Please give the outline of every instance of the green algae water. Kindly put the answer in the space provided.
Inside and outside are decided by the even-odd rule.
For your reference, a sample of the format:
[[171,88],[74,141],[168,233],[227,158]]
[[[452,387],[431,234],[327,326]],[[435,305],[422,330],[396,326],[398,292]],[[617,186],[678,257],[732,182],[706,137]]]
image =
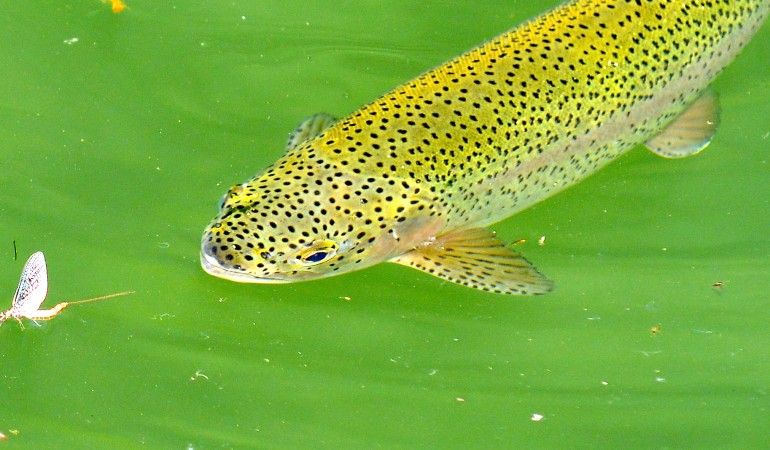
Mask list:
[[0,327],[0,427],[9,448],[616,448],[762,448],[770,425],[770,237],[769,157],[770,133],[770,29],[766,26],[714,85],[722,106],[721,125],[710,147],[700,155],[676,161],[663,160],[640,147],[578,185],[493,227],[508,239],[524,239],[521,251],[557,284],[552,295],[515,299],[456,286],[403,267],[384,265],[338,277],[290,285],[241,285],[206,276],[198,262],[200,236],[227,187],[251,177],[282,154],[288,133],[306,116],[322,111],[341,116],[416,75],[556,5],[557,1],[459,2],[209,2],[199,5],[128,1],[128,10],[114,15],[107,4],[84,2],[7,2],[2,19],[0,121],[2,194],[0,198],[0,285],[8,308],[25,259],[37,249],[46,252],[50,287],[46,305],[133,289],[136,295],[68,308],[52,321],[21,330],[12,320]]

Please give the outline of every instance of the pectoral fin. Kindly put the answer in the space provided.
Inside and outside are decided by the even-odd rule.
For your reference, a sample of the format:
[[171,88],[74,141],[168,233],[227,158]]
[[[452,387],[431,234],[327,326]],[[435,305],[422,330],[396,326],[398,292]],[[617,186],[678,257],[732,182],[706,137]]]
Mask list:
[[290,152],[302,144],[318,136],[325,130],[337,122],[337,118],[325,113],[320,113],[311,116],[302,121],[290,135],[286,147],[286,152]]
[[414,268],[455,283],[470,287],[498,293],[524,295],[543,294],[553,290],[553,283],[542,275],[522,256],[508,247],[489,230],[478,228],[451,233],[424,244],[405,254],[390,261]]
[[645,145],[658,155],[668,158],[680,158],[695,154],[706,148],[712,139],[718,125],[719,106],[716,94],[711,91],[707,91],[675,120],[671,123],[658,135],[648,141]]

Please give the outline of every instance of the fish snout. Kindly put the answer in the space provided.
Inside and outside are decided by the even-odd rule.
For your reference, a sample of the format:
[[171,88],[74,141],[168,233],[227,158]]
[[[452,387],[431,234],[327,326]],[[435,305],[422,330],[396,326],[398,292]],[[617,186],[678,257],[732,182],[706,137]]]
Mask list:
[[277,273],[270,273],[263,267],[261,271],[256,268],[263,264],[255,265],[254,258],[247,254],[241,254],[240,252],[224,251],[214,242],[208,242],[205,237],[201,247],[200,258],[201,266],[205,272],[216,277],[232,281],[244,283],[284,283],[289,282]]

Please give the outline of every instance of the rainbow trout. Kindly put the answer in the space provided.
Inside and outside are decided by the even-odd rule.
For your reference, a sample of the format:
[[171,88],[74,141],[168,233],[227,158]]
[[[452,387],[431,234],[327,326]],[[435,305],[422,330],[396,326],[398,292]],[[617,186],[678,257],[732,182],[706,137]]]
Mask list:
[[314,279],[348,272],[386,261],[410,266],[454,283],[503,294],[542,294],[551,290],[553,285],[524,258],[485,228],[583,179],[618,156],[641,143],[662,156],[675,158],[697,153],[709,143],[717,125],[717,98],[706,88],[753,36],[769,13],[769,0],[577,0],[564,4],[408,82],[339,121],[327,115],[311,116],[291,135],[285,155],[248,182],[234,186],[224,196],[219,214],[202,234],[201,266],[210,274],[238,282],[283,283]]

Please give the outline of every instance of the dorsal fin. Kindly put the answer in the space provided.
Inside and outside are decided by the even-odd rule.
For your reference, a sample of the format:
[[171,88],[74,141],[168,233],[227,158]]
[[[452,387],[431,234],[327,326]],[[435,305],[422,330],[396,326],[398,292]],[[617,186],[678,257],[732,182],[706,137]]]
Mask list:
[[470,287],[498,293],[524,295],[543,294],[553,290],[553,283],[541,274],[522,256],[507,246],[490,231],[482,228],[475,228],[451,233],[437,238],[431,242],[423,244],[406,254],[390,261],[411,267],[449,281]]
[[325,130],[337,122],[337,118],[325,113],[319,113],[309,117],[304,120],[290,133],[286,148],[286,152],[290,152],[304,143],[318,136]]
[[708,89],[704,94],[691,105],[659,134],[648,141],[646,145],[650,150],[661,156],[668,158],[681,158],[695,154],[706,148],[712,139],[718,125],[719,105],[717,95]]

